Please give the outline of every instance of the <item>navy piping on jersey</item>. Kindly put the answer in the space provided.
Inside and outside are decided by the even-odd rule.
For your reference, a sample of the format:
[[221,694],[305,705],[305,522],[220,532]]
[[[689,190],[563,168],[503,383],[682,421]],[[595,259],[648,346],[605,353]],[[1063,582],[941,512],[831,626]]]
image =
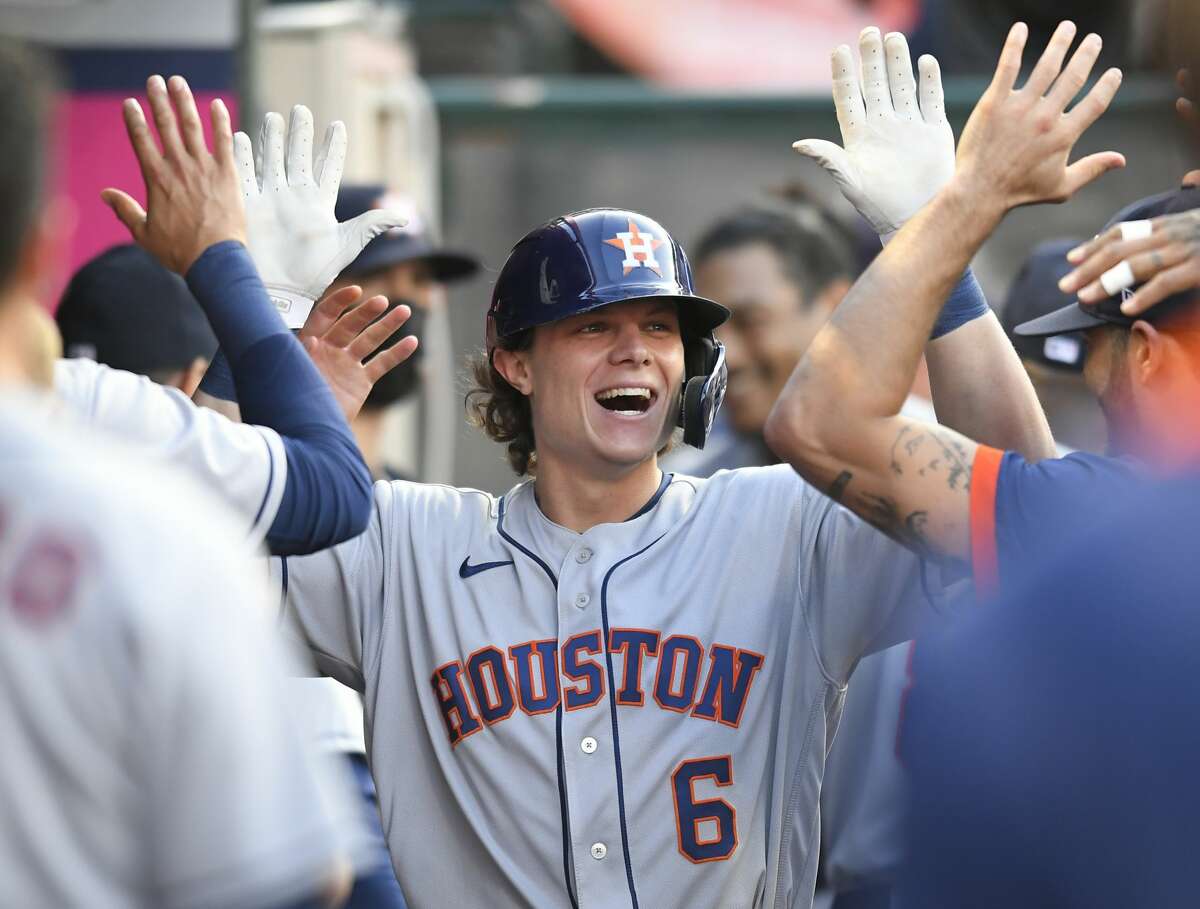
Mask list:
[[664,537],[665,533],[637,552],[618,561],[607,572],[602,583],[601,594],[601,614],[605,646],[604,650],[608,677],[608,697],[610,709],[620,824],[623,853],[628,883],[633,909],[638,909],[639,905],[636,892],[629,849],[622,773],[617,712],[615,676],[613,667],[611,650],[608,645],[610,638],[610,631],[607,607],[607,590],[609,581],[617,568],[645,552]]
[[[571,846],[568,833],[569,823],[564,775],[564,762],[562,736],[562,700],[561,692],[555,712],[556,722],[556,773],[560,806],[560,815],[562,834],[564,880],[572,909],[579,909],[574,890],[571,863]],[[503,524],[506,508],[505,498],[501,497],[499,504],[497,530],[502,538],[541,567],[551,581],[557,599],[557,578],[549,566],[538,556],[516,540],[504,530]]]
[[629,518],[626,520],[631,521],[644,515],[653,509],[661,498],[670,484],[674,474],[663,472],[661,481],[653,496],[647,501],[645,505]]
[[282,622],[286,617],[286,606],[288,591],[288,575],[287,556],[280,556],[281,580],[281,593],[279,607],[279,621]]
[[253,521],[250,532],[253,533],[258,526],[264,512],[265,508],[273,490],[274,466],[274,455],[269,442],[266,437],[259,435],[267,449],[268,453],[268,463],[269,467],[268,480],[263,498]]

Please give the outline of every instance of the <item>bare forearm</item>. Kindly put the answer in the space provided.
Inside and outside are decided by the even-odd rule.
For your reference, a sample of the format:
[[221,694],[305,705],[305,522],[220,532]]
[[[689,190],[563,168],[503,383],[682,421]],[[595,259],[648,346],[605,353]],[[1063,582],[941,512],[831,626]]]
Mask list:
[[997,319],[990,312],[929,343],[926,350],[932,392],[939,422],[980,443],[999,448],[1019,451],[1027,460],[1034,461],[1055,456],[1054,442],[1032,384]]
[[854,285],[808,350],[786,388],[777,407],[781,417],[804,418],[806,435],[853,435],[860,421],[890,417],[901,410],[941,305],[979,247],[998,221],[1000,212],[985,216],[953,181],[904,227]]

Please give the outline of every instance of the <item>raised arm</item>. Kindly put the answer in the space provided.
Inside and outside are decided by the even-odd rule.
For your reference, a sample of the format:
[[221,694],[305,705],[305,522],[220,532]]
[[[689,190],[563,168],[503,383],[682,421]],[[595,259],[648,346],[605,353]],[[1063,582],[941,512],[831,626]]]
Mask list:
[[[1124,160],[1115,152],[1096,153],[1068,166],[1068,157],[1079,136],[1107,107],[1120,83],[1120,71],[1110,69],[1069,113],[1065,109],[1084,84],[1101,47],[1098,36],[1087,36],[1064,69],[1063,62],[1075,31],[1068,22],[1060,26],[1023,88],[1014,88],[1028,29],[1020,22],[1009,33],[994,78],[970,117],[959,144],[953,178],[901,229],[847,295],[803,357],[767,423],[768,442],[809,481],[912,549],[952,560],[966,561],[969,553],[969,491],[977,441],[959,432],[898,415],[944,303],[976,252],[1011,207],[1039,202],[1061,201]],[[970,398],[953,395],[959,413],[970,411]],[[1007,420],[1021,426],[1020,409]]]
[[[331,391],[297,341],[287,329],[244,245],[247,238],[246,211],[228,112],[219,100],[212,106],[213,152],[208,152],[195,102],[185,81],[176,75],[167,84],[157,75],[148,81],[147,94],[163,150],[157,149],[139,103],[129,98],[123,107],[127,129],[146,184],[146,210],[121,190],[107,189],[102,195],[140,244],[185,278],[207,315],[229,361],[244,421],[274,429],[282,440],[286,481],[266,538],[275,553],[312,552],[356,535],[365,528],[371,507],[369,474]],[[273,280],[288,279],[276,295],[303,310],[303,299],[329,268],[337,269],[338,256],[330,256],[308,270],[277,269],[266,276]],[[359,234],[339,229],[328,204],[336,253],[354,258],[370,231],[398,223],[389,213],[379,212]],[[333,130],[323,168],[339,178],[345,131]],[[268,184],[278,201],[294,201],[293,186],[279,181],[277,172]],[[331,199],[337,187],[311,189],[312,178],[303,179],[296,170],[298,191]],[[282,138],[267,159],[273,165],[282,154]],[[322,224],[312,219],[307,226],[314,235],[320,235]],[[312,252],[313,236],[297,247]],[[297,147],[296,161],[306,149]]]

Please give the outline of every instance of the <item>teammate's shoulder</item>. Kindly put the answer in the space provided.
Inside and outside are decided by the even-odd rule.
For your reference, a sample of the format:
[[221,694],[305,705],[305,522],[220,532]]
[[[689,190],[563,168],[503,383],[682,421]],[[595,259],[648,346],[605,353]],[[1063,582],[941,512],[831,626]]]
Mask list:
[[374,485],[374,498],[376,509],[383,513],[401,510],[419,513],[443,513],[459,515],[475,514],[481,517],[496,516],[499,499],[489,492],[469,487],[460,487],[447,484],[426,483],[406,480],[377,480]]

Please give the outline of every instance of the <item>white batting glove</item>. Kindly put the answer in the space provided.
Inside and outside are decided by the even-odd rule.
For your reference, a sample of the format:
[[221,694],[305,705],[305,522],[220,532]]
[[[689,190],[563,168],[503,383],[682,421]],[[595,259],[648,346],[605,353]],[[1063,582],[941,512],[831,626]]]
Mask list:
[[249,250],[269,295],[289,328],[301,329],[317,298],[374,237],[392,228],[402,226],[406,220],[397,212],[381,209],[367,212],[350,221],[338,224],[334,212],[347,146],[346,126],[339,120],[329,126],[314,163],[312,159],[313,123],[311,112],[299,104],[291,110],[286,158],[284,152],[284,126],[281,114],[267,113],[259,136],[259,153],[256,159],[250,138],[242,131],[234,135],[234,147],[245,204]]
[[833,178],[846,198],[886,241],[909,219],[953,176],[955,160],[953,132],[945,116],[940,70],[935,58],[926,54],[919,59],[920,87],[915,84],[907,42],[902,34],[892,32],[882,39],[879,29],[871,26],[861,33],[859,43],[862,83],[857,78],[850,48],[841,44],[832,55],[833,96],[844,148],[825,140],[811,139],[793,143],[793,149],[817,161]]

